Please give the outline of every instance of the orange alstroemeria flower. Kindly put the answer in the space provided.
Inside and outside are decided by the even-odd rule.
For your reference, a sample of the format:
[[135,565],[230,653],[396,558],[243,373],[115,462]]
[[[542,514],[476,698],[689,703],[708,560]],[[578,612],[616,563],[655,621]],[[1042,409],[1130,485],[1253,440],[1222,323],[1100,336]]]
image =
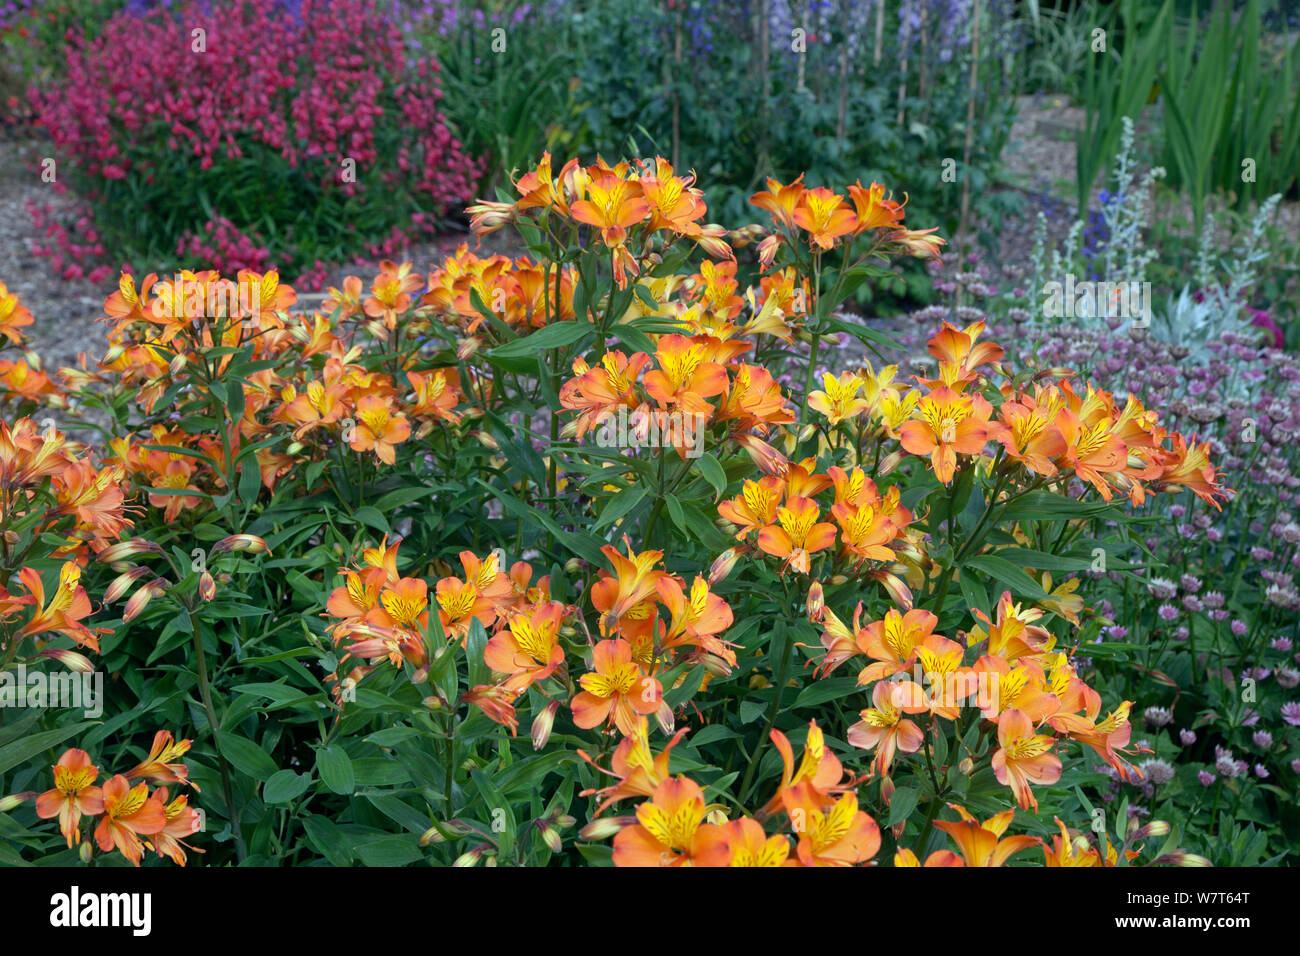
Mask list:
[[636,384],[644,368],[650,361],[650,356],[644,353],[636,353],[630,358],[620,351],[606,352],[596,367],[589,366],[583,358],[574,359],[573,368],[576,377],[564,383],[559,392],[561,406],[581,412],[575,420],[574,438],[581,439],[588,430],[601,424],[605,417],[614,414],[619,407],[634,409],[641,403],[636,393]]
[[844,769],[842,763],[826,745],[823,733],[814,720],[810,722],[802,756],[797,768],[794,761],[793,748],[785,734],[773,727],[769,735],[783,762],[782,778],[775,796],[754,814],[759,821],[765,820],[782,807],[782,795],[793,786],[806,782],[811,784],[823,797],[846,789],[847,784],[842,784]]
[[1197,444],[1193,435],[1190,446],[1184,436],[1175,433],[1172,437],[1173,450],[1165,453],[1161,461],[1163,467],[1158,481],[1162,484],[1184,487],[1192,491],[1197,497],[1220,510],[1219,500],[1227,500],[1229,495],[1219,482],[1219,476],[1209,459],[1210,443]]
[[859,673],[858,684],[865,686],[911,668],[915,660],[917,649],[933,637],[943,637],[932,632],[939,621],[933,613],[916,607],[903,613],[891,607],[882,619],[869,624],[864,628],[858,628],[855,616],[855,638],[859,650],[874,661]]
[[881,840],[879,828],[873,819],[858,808],[857,794],[849,792],[830,802],[810,782],[806,781],[782,792],[783,804],[790,818],[793,831],[799,836],[796,852],[800,863],[805,866],[854,866],[868,861],[879,851]]
[[653,625],[658,582],[666,573],[654,567],[662,560],[663,552],[652,550],[636,553],[627,542],[628,553],[625,557],[610,545],[602,546],[602,552],[610,561],[614,569],[613,576],[602,570],[600,579],[591,587],[592,604],[601,614],[599,625],[602,636],[620,633],[627,637],[642,637],[649,633]]
[[18,632],[18,638],[47,633],[59,633],[71,638],[80,646],[87,647],[98,653],[99,648],[97,633],[79,622],[92,611],[85,589],[79,585],[81,569],[75,562],[66,562],[61,569],[58,587],[47,603],[42,578],[34,568],[24,566],[19,573],[19,580],[35,599],[38,611]]
[[558,634],[565,608],[560,602],[542,602],[530,614],[520,613],[511,617],[507,628],[499,632],[487,643],[484,654],[485,663],[494,671],[509,676],[504,685],[511,690],[521,693],[530,686],[549,677],[565,659]]
[[848,186],[848,191],[855,207],[857,223],[854,234],[859,234],[870,228],[896,228],[904,217],[904,206],[885,196],[885,187],[875,182],[864,188],[859,181],[854,185]]
[[349,442],[350,447],[359,452],[374,451],[379,461],[389,465],[395,464],[395,446],[407,440],[411,435],[410,423],[404,416],[394,413],[388,401],[376,395],[368,395],[357,403],[357,415],[360,421],[354,426]]
[[917,701],[923,698],[925,691],[911,682],[880,681],[875,684],[872,695],[874,707],[861,710],[860,720],[847,730],[847,740],[851,745],[866,750],[876,750],[875,769],[882,776],[888,775],[896,752],[910,754],[918,751],[924,743],[924,735],[920,728],[903,714],[925,711],[924,703],[917,707]]
[[591,729],[607,721],[613,722],[624,736],[635,731],[637,714],[647,715],[657,712],[663,700],[662,688],[658,680],[643,673],[633,659],[632,646],[624,639],[599,641],[593,649],[593,670],[580,678],[579,683],[583,690],[573,698],[571,705],[575,724],[584,729]]
[[80,823],[82,815],[95,816],[105,811],[101,788],[95,785],[100,772],[85,751],[73,748],[63,753],[53,769],[55,787],[39,795],[36,801],[37,816],[44,820],[58,817],[61,831],[69,848],[81,840]]
[[200,788],[189,782],[187,766],[179,760],[190,750],[191,742],[188,738],[176,741],[170,731],[160,730],[155,734],[149,754],[142,762],[124,774],[128,780],[143,778],[156,783],[177,783],[183,786],[193,786],[196,791]]
[[669,769],[670,751],[687,732],[686,728],[679,730],[658,755],[654,754],[649,747],[649,724],[645,715],[637,715],[633,732],[621,739],[611,756],[609,770],[602,769],[582,750],[578,749],[579,756],[601,772],[616,778],[617,783],[605,788],[583,791],[580,796],[598,795],[604,798],[596,810],[597,816],[613,803],[631,796],[650,798],[659,785],[670,778]]
[[836,239],[844,235],[855,232],[858,224],[854,211],[845,204],[843,197],[828,188],[822,187],[805,191],[793,212],[793,222],[801,229],[809,234],[810,244],[826,251],[834,247]]
[[758,480],[744,479],[741,494],[720,504],[717,509],[721,517],[737,526],[735,537],[740,540],[747,538],[751,533],[775,522],[777,512],[785,492],[785,484],[782,478],[770,476]]
[[703,793],[698,785],[685,777],[667,779],[656,788],[652,799],[637,807],[635,824],[623,828],[614,838],[613,861],[617,867],[655,867],[692,865],[695,855],[706,849],[712,841],[703,841],[701,831],[706,809]]
[[992,408],[982,397],[961,395],[946,386],[941,386],[922,398],[917,405],[917,418],[903,424],[899,431],[900,442],[908,452],[920,456],[929,456],[935,476],[946,485],[952,480],[958,454],[977,455],[981,453],[988,438],[988,423]]
[[970,867],[1000,867],[1015,853],[1039,844],[1038,838],[1025,835],[1002,838],[1014,816],[1014,808],[1003,811],[981,823],[962,806],[955,804],[948,804],[962,816],[960,821],[935,820],[935,826],[948,834],[958,846],[964,865]]
[[194,809],[188,806],[188,795],[180,795],[168,802],[168,790],[164,787],[157,792],[157,796],[163,805],[165,818],[165,827],[153,837],[156,851],[160,857],[167,856],[177,865],[185,866],[187,858],[185,850],[200,853],[206,852],[183,841],[183,837],[190,836],[199,831],[202,825],[202,819]]
[[574,202],[570,210],[572,217],[580,222],[599,228],[603,243],[610,248],[620,247],[625,242],[629,228],[645,220],[651,211],[651,204],[645,199],[640,183],[611,174],[605,174],[587,184],[586,192],[587,198]]
[[1036,734],[1031,718],[1024,712],[1014,708],[1004,712],[998,719],[998,734],[999,748],[995,751],[991,762],[998,782],[1010,787],[1021,809],[1033,807],[1036,813],[1038,805],[1030,784],[1051,785],[1059,780],[1062,769],[1061,761],[1051,751],[1055,740],[1051,736]]
[[708,340],[694,339],[671,333],[660,338],[655,355],[658,367],[644,374],[644,383],[647,391],[662,407],[677,406],[682,413],[709,415],[714,411],[713,405],[704,400],[724,393],[728,385],[727,373],[723,366],[710,360]]
[[811,498],[789,497],[784,507],[777,508],[777,524],[767,525],[760,530],[757,541],[758,547],[768,554],[785,560],[785,566],[797,572],[807,574],[810,568],[810,556],[831,547],[835,543],[836,529],[834,525],[818,521],[820,510]]
[[760,823],[748,816],[720,825],[706,825],[701,828],[702,843],[695,855],[695,865],[719,867],[778,867],[792,865],[789,839],[783,834],[768,836]]
[[808,403],[811,408],[825,416],[829,424],[833,426],[843,421],[855,418],[869,407],[869,401],[859,396],[865,384],[860,376],[846,371],[837,376],[828,372],[823,375],[823,390],[815,390],[809,393]]
[[163,831],[168,823],[161,791],[149,795],[147,785],[144,781],[131,788],[126,776],[118,774],[103,786],[103,815],[95,832],[95,838],[101,850],[107,852],[116,847],[134,866],[139,866],[143,850],[141,835],[152,835]]
[[784,185],[772,178],[766,179],[767,190],[756,193],[748,199],[750,203],[769,212],[779,225],[787,229],[793,229],[795,225],[794,213],[806,191],[802,174],[790,184]]

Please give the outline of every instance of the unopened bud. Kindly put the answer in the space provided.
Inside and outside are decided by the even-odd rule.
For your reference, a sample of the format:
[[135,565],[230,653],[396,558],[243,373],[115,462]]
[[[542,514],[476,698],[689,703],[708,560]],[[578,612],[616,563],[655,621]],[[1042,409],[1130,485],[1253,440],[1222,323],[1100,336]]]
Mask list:
[[265,553],[269,555],[270,551],[264,539],[258,536],[249,534],[235,534],[222,539],[212,546],[211,553],[214,555],[226,552],[247,552],[251,554],[260,554]]
[[35,791],[29,791],[8,795],[0,799],[0,813],[8,813],[23,803],[37,795]]
[[563,567],[566,573],[572,575],[580,574],[585,566],[585,562],[581,558],[573,557],[566,561]]
[[611,838],[627,826],[635,824],[638,819],[634,816],[627,816],[623,817],[614,817],[598,818],[590,822],[579,831],[579,837],[583,840],[589,842],[598,842]]
[[825,606],[823,587],[819,581],[813,581],[810,585],[807,598],[807,617],[812,624],[821,622]]
[[548,742],[553,729],[555,718],[560,706],[559,701],[550,701],[545,707],[540,710],[534,718],[531,728],[531,738],[534,750],[542,750]]
[[896,450],[883,458],[877,471],[878,475],[883,476],[887,475],[895,469],[901,462],[905,456],[905,452],[900,450]]
[[445,838],[439,831],[437,827],[431,827],[420,836],[419,845],[422,847],[443,843]]
[[452,864],[453,867],[464,868],[473,867],[477,865],[482,858],[487,845],[480,845],[460,855]]
[[434,696],[424,697],[422,702],[425,707],[432,711],[438,711],[442,709],[444,705],[444,703],[440,697]]
[[549,826],[542,826],[541,831],[542,840],[552,853],[557,854],[561,853],[563,848],[562,839],[560,833],[555,829]]
[[496,439],[487,432],[480,430],[476,430],[470,433],[480,444],[489,449],[495,451],[500,451],[500,446]]
[[714,560],[710,568],[708,583],[712,586],[726,579],[734,568],[742,552],[739,547],[732,547],[723,552]]
[[173,376],[179,375],[184,369],[188,363],[187,357],[182,353],[175,356],[169,364],[169,373]]
[[205,602],[210,602],[216,597],[216,584],[215,580],[210,572],[205,571],[200,575],[199,584],[199,594]]

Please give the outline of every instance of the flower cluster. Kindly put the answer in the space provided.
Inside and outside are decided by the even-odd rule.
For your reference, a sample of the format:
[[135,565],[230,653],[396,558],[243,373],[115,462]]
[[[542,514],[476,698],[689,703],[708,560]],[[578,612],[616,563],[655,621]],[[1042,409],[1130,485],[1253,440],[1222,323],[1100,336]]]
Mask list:
[[[175,740],[168,730],[157,731],[148,756],[140,763],[124,773],[115,774],[99,786],[101,771],[86,751],[74,748],[66,750],[53,768],[54,787],[36,797],[37,815],[42,819],[56,819],[70,849],[81,841],[82,817],[99,818],[92,835],[103,853],[116,849],[136,867],[147,850],[184,867],[188,850],[203,853],[183,840],[202,829],[202,818],[183,793],[170,800],[167,785],[150,792],[149,782],[191,787],[186,766],[180,759],[190,750],[190,739]],[[88,841],[82,848],[83,859],[89,859],[94,850]]]

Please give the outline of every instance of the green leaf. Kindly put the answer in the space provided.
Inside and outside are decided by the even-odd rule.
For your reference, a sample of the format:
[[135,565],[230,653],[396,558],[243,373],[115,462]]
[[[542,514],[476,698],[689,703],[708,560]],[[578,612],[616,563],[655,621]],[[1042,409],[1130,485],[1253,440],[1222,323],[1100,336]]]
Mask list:
[[278,771],[277,765],[262,747],[243,737],[223,731],[220,737],[220,751],[227,761],[239,771],[260,781],[265,781]]
[[337,744],[332,744],[316,751],[316,768],[322,782],[334,793],[342,795],[351,795],[355,790],[355,778],[351,760],[342,747]]
[[1005,559],[991,554],[983,554],[969,558],[965,561],[969,566],[981,571],[999,583],[1009,588],[1012,592],[1031,599],[1042,599],[1047,597],[1040,584],[1021,569]]
[[263,800],[269,804],[289,803],[304,793],[312,785],[310,776],[297,773],[292,770],[284,769],[276,772],[269,777],[263,785],[262,796]]

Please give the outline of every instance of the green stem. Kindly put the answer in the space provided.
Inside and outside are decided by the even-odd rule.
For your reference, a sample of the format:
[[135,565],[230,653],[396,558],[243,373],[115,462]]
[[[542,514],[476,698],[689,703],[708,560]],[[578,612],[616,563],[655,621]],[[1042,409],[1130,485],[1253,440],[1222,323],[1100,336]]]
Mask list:
[[781,699],[788,676],[788,672],[794,642],[791,635],[787,635],[785,622],[778,620],[776,633],[784,642],[774,690],[774,694],[763,730],[748,763],[738,796],[738,803],[743,806],[749,794],[761,754],[779,713]]

